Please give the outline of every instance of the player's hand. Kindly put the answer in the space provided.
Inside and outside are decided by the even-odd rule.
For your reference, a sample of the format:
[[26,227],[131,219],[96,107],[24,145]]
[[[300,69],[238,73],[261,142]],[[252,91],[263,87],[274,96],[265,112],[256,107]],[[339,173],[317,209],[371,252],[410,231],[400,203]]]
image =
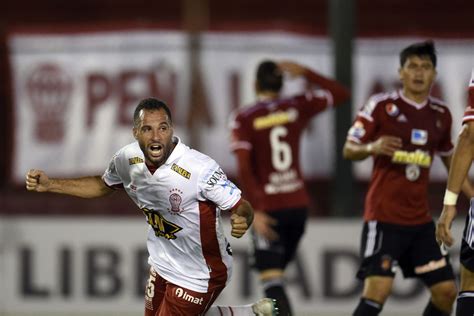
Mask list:
[[451,233],[451,226],[457,212],[455,205],[444,205],[443,210],[438,220],[436,227],[436,239],[439,245],[443,244],[449,247],[454,244],[454,240]]
[[254,217],[253,226],[257,234],[261,235],[262,236],[266,239],[272,241],[272,240],[276,240],[280,237],[279,236],[272,227],[276,225],[277,221],[273,218],[265,213],[266,212],[259,211],[255,211],[254,213]]
[[394,152],[402,147],[402,142],[401,138],[392,136],[384,135],[379,138],[374,142],[372,144],[372,154],[378,155],[382,155],[393,156]]
[[41,170],[32,169],[31,168],[26,175],[26,189],[30,191],[43,192],[44,192],[48,191],[50,180],[48,176]]
[[293,62],[287,61],[282,61],[278,63],[278,67],[279,67],[281,71],[288,73],[290,76],[295,77],[304,75],[306,73],[306,69],[305,67]]
[[231,227],[232,227],[231,231],[231,235],[234,237],[239,238],[243,236],[247,230],[249,226],[247,223],[247,218],[234,213],[235,214],[232,214],[230,218],[231,220]]

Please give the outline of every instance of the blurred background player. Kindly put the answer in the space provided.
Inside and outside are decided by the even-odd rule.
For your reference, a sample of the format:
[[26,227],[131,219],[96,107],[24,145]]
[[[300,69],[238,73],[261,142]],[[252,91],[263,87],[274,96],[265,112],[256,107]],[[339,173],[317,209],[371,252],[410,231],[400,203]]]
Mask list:
[[[457,141],[448,178],[447,187],[443,203],[444,207],[437,224],[436,235],[439,243],[443,243],[447,246],[453,246],[454,240],[450,231],[452,222],[456,215],[456,204],[458,195],[474,158],[474,69],[473,69],[469,86],[469,101],[463,119],[463,127]],[[461,278],[460,291],[457,301],[456,316],[470,316],[474,315],[474,230],[474,200],[471,199],[470,208],[466,217],[466,224],[464,230],[461,246],[460,263],[461,261],[460,272]]]
[[[405,277],[415,277],[420,279],[431,291],[431,298],[423,313],[423,316],[450,315],[456,295],[456,288],[453,271],[446,252],[439,247],[435,238],[435,227],[429,210],[427,193],[429,180],[429,172],[435,152],[439,155],[448,170],[450,165],[453,146],[451,140],[452,117],[448,108],[442,101],[430,97],[430,90],[436,76],[436,54],[433,41],[412,44],[401,51],[399,75],[402,85],[402,90],[373,95],[359,112],[349,132],[343,153],[345,158],[353,160],[361,160],[373,155],[373,171],[365,201],[364,224],[361,243],[361,253],[362,261],[357,276],[365,281],[362,297],[353,315],[360,316],[378,315],[391,291],[395,274],[394,267],[399,266]],[[464,187],[467,193],[472,193],[472,188],[467,182]]]
[[[349,91],[337,82],[324,77],[301,65],[291,62],[276,62],[268,60],[260,63],[257,70],[255,87],[258,101],[254,105],[238,110],[231,122],[232,135],[231,148],[237,158],[239,182],[245,195],[256,209],[252,233],[254,250],[254,267],[260,272],[260,280],[266,296],[275,299],[281,315],[292,315],[292,310],[284,286],[284,270],[295,254],[300,240],[305,230],[309,201],[299,163],[300,143],[301,135],[312,118],[320,112],[349,98]],[[290,76],[302,76],[308,81],[307,90],[304,94],[285,98],[280,96],[285,71]],[[318,85],[321,89],[315,90]]]
[[[228,179],[223,171],[213,159],[184,145],[173,133],[171,112],[165,103],[152,97],[141,101],[135,109],[133,119],[134,123],[133,132],[136,141],[121,148],[112,158],[104,175],[69,179],[50,179],[42,170],[30,170],[26,176],[26,186],[29,191],[61,193],[86,198],[95,198],[110,194],[117,188],[123,188],[144,214],[149,226],[147,245],[149,255],[150,273],[145,292],[145,316],[192,315],[202,315],[208,310],[230,279],[232,268],[232,251],[220,224],[221,211],[231,211],[231,235],[239,239],[246,231],[253,221],[253,209],[247,201],[241,198],[241,191]],[[274,315],[273,300],[266,299],[252,305],[233,308],[233,315]]]

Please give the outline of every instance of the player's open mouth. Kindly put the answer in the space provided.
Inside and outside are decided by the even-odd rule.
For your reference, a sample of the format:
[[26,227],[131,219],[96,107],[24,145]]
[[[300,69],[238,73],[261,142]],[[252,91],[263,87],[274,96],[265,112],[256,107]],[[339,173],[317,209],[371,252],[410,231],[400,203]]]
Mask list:
[[150,146],[149,147],[149,151],[152,157],[160,157],[162,154],[163,150],[163,146],[159,144],[154,144]]

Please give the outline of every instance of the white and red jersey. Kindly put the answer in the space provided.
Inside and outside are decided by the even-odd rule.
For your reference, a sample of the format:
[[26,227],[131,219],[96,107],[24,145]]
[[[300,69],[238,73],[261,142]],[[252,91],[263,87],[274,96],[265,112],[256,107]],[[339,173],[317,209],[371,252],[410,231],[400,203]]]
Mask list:
[[463,124],[469,122],[474,121],[474,69],[473,69],[471,78],[469,83],[468,90],[468,105],[465,111],[462,122]]
[[348,133],[347,139],[357,143],[367,143],[372,142],[384,135],[400,137],[402,141],[402,147],[394,153],[393,157],[382,155],[374,156],[373,171],[365,201],[364,219],[368,221],[372,220],[403,225],[414,225],[426,223],[433,220],[429,211],[428,198],[429,170],[435,153],[441,156],[451,155],[453,148],[451,137],[452,118],[448,107],[441,101],[431,97],[421,104],[415,103],[404,96],[400,90],[396,92],[379,94],[372,96],[359,112],[353,124]]
[[145,164],[143,154],[137,141],[122,148],[115,154],[103,176],[105,183],[111,187],[122,185],[130,197],[143,212],[149,225],[147,245],[149,253],[149,262],[159,275],[170,282],[197,292],[204,293],[215,284],[222,284],[230,279],[232,268],[231,248],[224,234],[220,220],[220,210],[229,210],[237,204],[241,197],[241,191],[227,179],[226,175],[215,161],[209,157],[188,147],[175,137],[174,141],[178,143],[165,163],[152,174]]

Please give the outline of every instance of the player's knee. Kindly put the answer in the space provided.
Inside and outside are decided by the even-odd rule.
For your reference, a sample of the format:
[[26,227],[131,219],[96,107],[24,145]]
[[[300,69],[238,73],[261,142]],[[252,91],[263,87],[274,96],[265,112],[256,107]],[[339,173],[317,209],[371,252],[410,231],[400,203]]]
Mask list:
[[264,282],[266,281],[278,279],[282,279],[284,274],[284,271],[280,269],[268,269],[260,272],[260,280]]
[[363,297],[371,300],[381,304],[384,304],[390,294],[391,294],[393,282],[393,278],[383,277],[370,277],[365,280],[364,285]]
[[457,289],[454,281],[446,281],[441,283],[433,285],[431,292],[432,300],[436,305],[441,306],[452,305],[456,299],[457,293]]

